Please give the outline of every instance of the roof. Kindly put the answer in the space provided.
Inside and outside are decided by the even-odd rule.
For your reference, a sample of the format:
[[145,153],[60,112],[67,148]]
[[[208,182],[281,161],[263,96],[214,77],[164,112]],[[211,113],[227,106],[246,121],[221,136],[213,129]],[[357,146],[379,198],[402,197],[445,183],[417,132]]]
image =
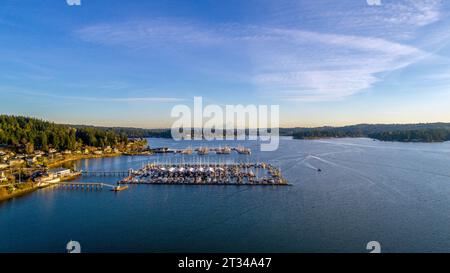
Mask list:
[[64,168],[58,168],[50,170],[51,173],[55,173],[67,171],[70,171],[70,169]]

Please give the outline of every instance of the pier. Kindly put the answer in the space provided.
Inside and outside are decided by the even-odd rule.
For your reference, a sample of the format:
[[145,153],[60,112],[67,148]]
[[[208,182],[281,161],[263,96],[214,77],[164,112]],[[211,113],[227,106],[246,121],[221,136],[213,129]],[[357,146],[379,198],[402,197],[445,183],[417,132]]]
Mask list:
[[192,163],[168,164],[161,164],[151,163],[138,170],[131,170],[130,175],[118,182],[120,184],[160,184],[183,185],[264,185],[285,186],[290,184],[282,177],[280,169],[266,163],[233,163],[229,164],[212,163],[196,164]]
[[201,147],[193,148],[191,147],[183,149],[172,149],[168,147],[162,147],[150,149],[148,150],[152,153],[159,154],[174,154],[191,155],[195,152],[198,155],[206,155],[214,153],[220,155],[230,155],[234,150],[237,154],[246,155],[251,155],[251,149],[249,148],[239,146],[237,147],[231,147],[227,146],[223,147],[205,147]]
[[61,188],[69,190],[101,190],[106,187],[107,188],[114,189],[115,186],[110,184],[105,183],[93,182],[61,182],[57,184],[56,185],[60,188]]
[[88,171],[82,170],[81,172],[82,176],[89,177],[125,177],[130,175],[130,171]]

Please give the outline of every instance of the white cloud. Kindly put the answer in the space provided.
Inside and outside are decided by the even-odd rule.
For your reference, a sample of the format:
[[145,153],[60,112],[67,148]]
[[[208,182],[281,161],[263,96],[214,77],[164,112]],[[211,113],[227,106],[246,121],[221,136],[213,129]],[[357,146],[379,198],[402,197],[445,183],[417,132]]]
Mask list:
[[403,1],[394,1],[390,3],[386,4],[387,13],[379,16],[385,20],[386,22],[398,24],[408,24],[418,26],[424,26],[433,23],[437,21],[441,18],[441,14],[440,9],[442,5],[442,0],[405,0]]
[[[147,21],[135,21],[113,24],[100,24],[82,28],[77,31],[77,35],[86,41],[95,42],[112,45],[123,45],[134,48],[145,48],[157,45],[164,45],[168,42],[173,42],[186,44],[209,45],[220,43],[223,37],[215,35],[215,29],[202,28],[191,23],[179,20],[154,19]],[[225,25],[222,31],[226,29]]]
[[320,100],[337,99],[355,94],[371,87],[379,80],[378,74],[388,72],[405,67],[427,56],[427,53],[414,47],[376,38],[329,34],[291,30],[271,30],[283,35],[284,45],[280,47],[261,48],[257,54],[265,57],[259,60],[258,66],[262,72],[255,76],[253,80],[265,93],[277,92],[278,97],[289,99],[306,100]]
[[186,101],[186,98],[168,97],[102,97],[80,96],[69,96],[43,92],[39,91],[19,88],[8,86],[0,86],[0,92],[20,95],[24,95],[28,97],[45,97],[57,99],[61,99],[70,101],[77,100],[75,101],[98,102],[106,102],[129,103],[172,103]]

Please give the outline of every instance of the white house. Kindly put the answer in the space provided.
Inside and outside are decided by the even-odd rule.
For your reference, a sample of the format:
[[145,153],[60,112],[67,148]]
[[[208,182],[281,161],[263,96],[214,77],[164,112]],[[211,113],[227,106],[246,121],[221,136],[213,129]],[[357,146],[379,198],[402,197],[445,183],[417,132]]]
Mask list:
[[56,168],[58,169],[54,169],[49,171],[50,173],[55,175],[59,177],[70,175],[71,171],[70,169],[60,168]]
[[32,156],[34,157],[30,157],[26,159],[27,163],[31,165],[37,162],[37,158],[38,160],[37,156]]

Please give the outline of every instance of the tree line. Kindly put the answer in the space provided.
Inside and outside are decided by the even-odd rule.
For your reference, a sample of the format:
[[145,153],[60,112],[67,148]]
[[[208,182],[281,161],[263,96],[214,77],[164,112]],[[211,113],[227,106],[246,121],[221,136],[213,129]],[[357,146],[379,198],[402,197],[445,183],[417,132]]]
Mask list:
[[429,129],[427,130],[423,129],[421,130],[415,130],[393,131],[383,132],[371,134],[368,136],[371,138],[384,141],[389,141],[412,142],[439,142],[450,141],[450,129]]
[[450,141],[450,124],[446,123],[431,123],[427,124],[378,124],[373,125],[365,124],[341,127],[330,127],[308,128],[294,128],[293,137],[297,139],[331,138],[354,137],[366,137],[384,141],[417,142],[439,142]]
[[96,126],[76,125],[71,125],[75,128],[83,128],[92,127],[103,130],[110,131],[120,135],[125,135],[129,138],[152,138],[150,137],[157,138],[171,138],[171,130],[169,129],[146,129],[142,128],[122,127],[102,127]]

